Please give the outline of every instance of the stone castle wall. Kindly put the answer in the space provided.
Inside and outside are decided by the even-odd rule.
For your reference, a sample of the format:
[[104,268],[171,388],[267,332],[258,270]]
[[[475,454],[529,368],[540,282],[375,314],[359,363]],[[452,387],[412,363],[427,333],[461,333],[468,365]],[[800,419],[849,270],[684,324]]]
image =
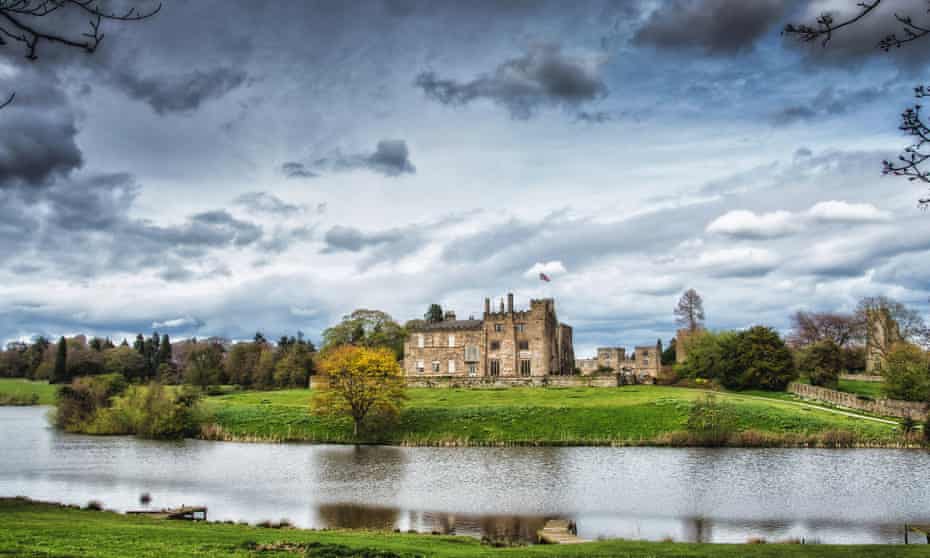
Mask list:
[[795,382],[791,382],[788,387],[789,392],[806,399],[820,401],[843,407],[862,411],[874,414],[901,418],[910,417],[916,420],[923,421],[927,419],[929,404],[924,403],[885,399],[872,400],[861,398],[857,395],[821,387]]

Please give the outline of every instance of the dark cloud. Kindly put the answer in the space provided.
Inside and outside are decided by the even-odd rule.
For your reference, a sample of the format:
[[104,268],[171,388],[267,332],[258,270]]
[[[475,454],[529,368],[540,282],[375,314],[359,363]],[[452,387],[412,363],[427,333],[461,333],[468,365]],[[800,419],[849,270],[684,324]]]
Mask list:
[[301,213],[304,211],[304,207],[299,205],[288,203],[276,196],[267,192],[248,192],[237,197],[233,202],[243,207],[248,211],[254,213],[264,213],[284,217],[292,217]]
[[479,99],[488,99],[507,108],[514,119],[526,119],[532,116],[541,105],[562,105],[572,107],[607,96],[607,88],[600,74],[600,70],[605,60],[602,56],[569,56],[563,53],[558,45],[537,46],[523,56],[502,63],[491,74],[485,74],[465,82],[440,77],[433,71],[423,72],[416,77],[415,84],[430,98],[447,105],[464,105]]
[[281,172],[288,178],[314,178],[319,176],[317,173],[307,168],[305,164],[298,162],[286,162],[281,165]]
[[376,149],[373,153],[363,153],[349,154],[337,153],[328,157],[316,159],[309,166],[316,170],[328,170],[334,172],[346,172],[364,169],[390,177],[395,177],[405,174],[414,174],[416,170],[409,157],[409,151],[405,141],[396,139],[386,139],[378,142]]
[[110,82],[133,98],[148,103],[157,114],[182,113],[193,111],[209,100],[218,99],[246,83],[247,75],[244,71],[230,67],[219,67],[208,70],[197,70],[178,75],[164,74],[145,76],[135,73],[136,69],[127,63],[112,70],[110,74]]
[[372,233],[366,233],[354,227],[337,225],[328,230],[325,234],[324,239],[325,244],[324,253],[345,252],[358,252],[366,248],[385,244],[396,243],[404,237],[404,233],[398,229],[394,229]]
[[850,90],[828,86],[820,91],[809,103],[785,107],[777,112],[771,117],[774,125],[786,125],[801,121],[806,121],[832,117],[846,114],[866,105],[887,94],[888,90],[886,87],[869,87]]
[[637,30],[633,37],[633,44],[651,46],[663,49],[697,48],[711,54],[732,54],[751,50],[755,42],[782,20],[783,16],[795,2],[784,0],[673,0],[659,4],[658,8],[649,15],[642,27]]

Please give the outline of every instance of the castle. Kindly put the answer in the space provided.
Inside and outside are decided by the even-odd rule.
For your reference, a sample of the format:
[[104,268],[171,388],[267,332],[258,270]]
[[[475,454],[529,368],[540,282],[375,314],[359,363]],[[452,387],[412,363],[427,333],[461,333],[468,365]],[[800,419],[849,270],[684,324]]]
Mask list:
[[496,311],[492,311],[490,298],[484,299],[484,312],[481,318],[457,319],[455,312],[446,312],[439,321],[414,320],[406,324],[409,333],[404,346],[404,372],[410,385],[437,385],[441,380],[460,384],[487,383],[506,385],[618,385],[632,383],[651,383],[661,376],[661,342],[651,346],[636,346],[628,359],[624,348],[598,348],[596,358],[575,360],[572,327],[558,321],[553,298],[531,300],[529,310],[514,309],[514,295],[510,292]]
[[404,372],[409,377],[512,378],[534,379],[553,375],[571,375],[574,370],[574,357],[571,327],[557,321],[554,299],[531,300],[529,310],[514,310],[514,296],[511,292],[507,297],[507,306],[501,301],[499,310],[492,312],[490,298],[485,298],[483,319],[457,319],[454,312],[446,312],[442,320],[434,322],[415,320],[407,324],[409,334],[404,347]]

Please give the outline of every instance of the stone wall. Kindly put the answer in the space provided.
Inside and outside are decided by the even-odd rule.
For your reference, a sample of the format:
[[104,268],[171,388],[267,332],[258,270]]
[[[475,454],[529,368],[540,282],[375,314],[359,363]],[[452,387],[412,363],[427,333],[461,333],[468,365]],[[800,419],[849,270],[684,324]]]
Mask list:
[[880,415],[902,418],[909,416],[913,419],[923,421],[927,419],[928,409],[928,404],[924,403],[885,399],[872,400],[862,398],[854,394],[834,390],[817,386],[793,382],[788,385],[788,391],[805,399],[820,401],[843,407]]
[[547,375],[549,376],[517,377],[499,377],[495,378],[487,377],[472,378],[452,377],[406,377],[408,387],[439,388],[464,388],[489,389],[515,387],[615,387],[622,384],[617,375],[573,376],[565,375]]

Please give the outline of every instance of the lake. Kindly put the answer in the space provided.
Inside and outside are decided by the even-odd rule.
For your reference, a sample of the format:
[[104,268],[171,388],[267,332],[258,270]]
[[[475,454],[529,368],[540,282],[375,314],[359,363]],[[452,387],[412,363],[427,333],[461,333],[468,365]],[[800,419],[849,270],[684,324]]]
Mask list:
[[905,523],[930,523],[930,453],[912,450],[723,449],[680,448],[412,448],[369,446],[254,444],[198,441],[158,442],[126,437],[95,437],[60,433],[48,426],[44,407],[0,407],[0,494],[83,505],[94,499],[115,510],[146,509],[138,501],[143,492],[152,496],[151,508],[206,504],[211,520],[261,521],[287,519],[301,527],[369,527],[531,539],[547,518],[574,519],[581,537],[720,542],[743,542],[755,536],[772,541],[794,538],[831,543],[900,543]]

